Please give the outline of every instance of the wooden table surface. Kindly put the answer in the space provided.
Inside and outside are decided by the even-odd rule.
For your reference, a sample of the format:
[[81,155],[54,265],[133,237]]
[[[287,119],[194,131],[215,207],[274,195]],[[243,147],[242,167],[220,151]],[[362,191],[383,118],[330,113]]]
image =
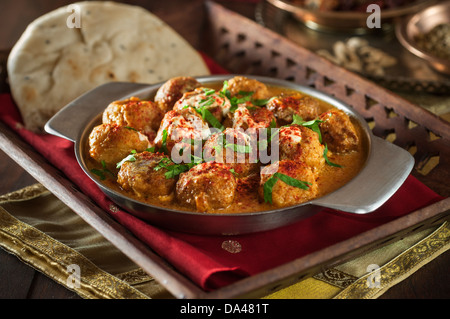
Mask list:
[[[76,299],[80,297],[19,260],[14,256],[0,249],[0,299],[45,299],[49,298]],[[380,299],[412,298],[450,298],[450,255],[448,251],[423,267],[411,276],[395,286],[382,295]],[[13,46],[30,22],[44,13],[73,2],[65,0],[2,0],[0,6],[0,21],[2,21],[2,30],[0,34],[0,49],[7,49]],[[168,0],[164,1],[148,0],[122,1],[123,2],[139,5],[148,9],[170,25],[193,45],[197,48],[199,39],[198,32],[201,28],[202,0]],[[0,150],[0,194],[11,192],[37,182],[33,178],[3,152]],[[256,1],[243,1],[223,0],[218,2],[243,15],[253,19]]]

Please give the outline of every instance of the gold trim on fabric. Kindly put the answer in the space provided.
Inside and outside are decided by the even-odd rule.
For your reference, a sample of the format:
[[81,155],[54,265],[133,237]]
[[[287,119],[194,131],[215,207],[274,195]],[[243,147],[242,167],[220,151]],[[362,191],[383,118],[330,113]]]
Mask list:
[[129,284],[129,285],[133,285],[140,284],[154,280],[154,278],[147,274],[144,270],[140,269],[136,269],[131,271],[115,275],[117,278]]
[[6,202],[20,201],[29,200],[37,197],[43,194],[43,193],[47,193],[49,192],[42,184],[38,183],[26,187],[16,191],[2,195],[0,195],[0,204]]
[[[82,255],[69,247],[55,240],[44,233],[20,221],[11,215],[2,207],[0,207],[0,246],[15,255],[23,261],[79,295],[84,298],[142,299],[148,299],[149,297],[112,275],[103,271]],[[80,267],[79,288],[67,280],[73,273],[69,266],[76,265]],[[24,191],[21,195],[17,195],[17,198],[22,197],[33,196],[39,193],[39,188],[35,188],[37,189]]]
[[330,268],[325,270],[324,271],[313,276],[314,279],[320,280],[337,287],[343,289],[347,288],[349,286],[355,282],[358,278],[354,276],[341,271],[334,268]]
[[[360,278],[353,284],[342,291],[333,298],[338,299],[371,299],[377,298],[393,286],[408,277],[424,265],[446,251],[450,248],[450,226],[449,222],[444,222],[437,230],[380,268]],[[376,284],[373,284],[373,278],[377,277]]]

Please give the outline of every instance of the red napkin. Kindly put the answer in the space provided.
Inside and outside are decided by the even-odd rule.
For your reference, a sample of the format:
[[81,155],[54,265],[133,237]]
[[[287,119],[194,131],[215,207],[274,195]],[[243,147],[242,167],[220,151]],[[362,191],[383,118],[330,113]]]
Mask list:
[[[117,221],[169,262],[173,266],[205,290],[214,290],[244,278],[286,263],[344,240],[381,225],[438,201],[442,198],[410,175],[405,183],[389,201],[375,212],[367,215],[357,215],[326,209],[309,218],[278,229],[254,234],[235,236],[202,236],[163,230],[149,224],[116,207],[84,173],[76,161],[72,143],[59,137],[43,134],[36,134],[23,128],[20,113],[9,94],[1,94],[0,99],[0,119],[15,131],[55,166],[66,174],[84,193],[89,195]],[[223,74],[228,73],[207,56],[203,56],[213,74]],[[237,242],[240,246],[240,252],[231,252],[222,248],[222,244],[229,241]]]

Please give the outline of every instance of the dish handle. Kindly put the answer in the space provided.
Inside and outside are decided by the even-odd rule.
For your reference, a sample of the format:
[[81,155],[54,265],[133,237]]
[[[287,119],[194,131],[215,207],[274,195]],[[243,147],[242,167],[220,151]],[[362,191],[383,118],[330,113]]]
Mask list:
[[[399,147],[378,137],[373,136],[371,152],[368,161],[362,170],[353,180],[334,192],[311,202],[312,204],[352,213],[361,214],[369,213],[375,210],[385,203],[400,187],[409,175],[414,165],[414,159],[410,153]],[[368,183],[372,185],[369,187],[363,187]]]
[[105,109],[112,101],[124,99],[138,94],[139,90],[149,88],[149,84],[121,82],[111,82],[102,85],[86,93],[68,104],[55,114],[46,124],[44,128],[47,133],[61,137],[69,140],[75,142],[80,134],[85,128],[88,123]]

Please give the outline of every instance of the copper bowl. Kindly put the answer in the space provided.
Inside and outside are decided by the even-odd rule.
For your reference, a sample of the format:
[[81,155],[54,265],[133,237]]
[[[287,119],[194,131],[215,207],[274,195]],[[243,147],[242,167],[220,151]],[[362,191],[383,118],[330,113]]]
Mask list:
[[440,58],[436,57],[420,48],[415,40],[415,37],[420,34],[424,34],[432,30],[436,26],[443,23],[450,23],[450,1],[447,1],[431,6],[422,11],[415,14],[401,21],[396,27],[396,34],[399,41],[406,49],[418,57],[428,62],[431,67],[437,71],[444,74],[450,75],[450,60]]
[[[364,33],[372,31],[367,25],[367,19],[373,12],[341,11],[316,11],[310,10],[301,5],[295,4],[288,0],[267,0],[267,2],[280,9],[291,13],[295,18],[303,23],[308,27],[315,30],[326,31],[340,31],[356,33]],[[419,11],[435,1],[431,0],[419,0],[412,3],[397,8],[381,10],[381,23],[382,27],[397,18],[409,15]]]

